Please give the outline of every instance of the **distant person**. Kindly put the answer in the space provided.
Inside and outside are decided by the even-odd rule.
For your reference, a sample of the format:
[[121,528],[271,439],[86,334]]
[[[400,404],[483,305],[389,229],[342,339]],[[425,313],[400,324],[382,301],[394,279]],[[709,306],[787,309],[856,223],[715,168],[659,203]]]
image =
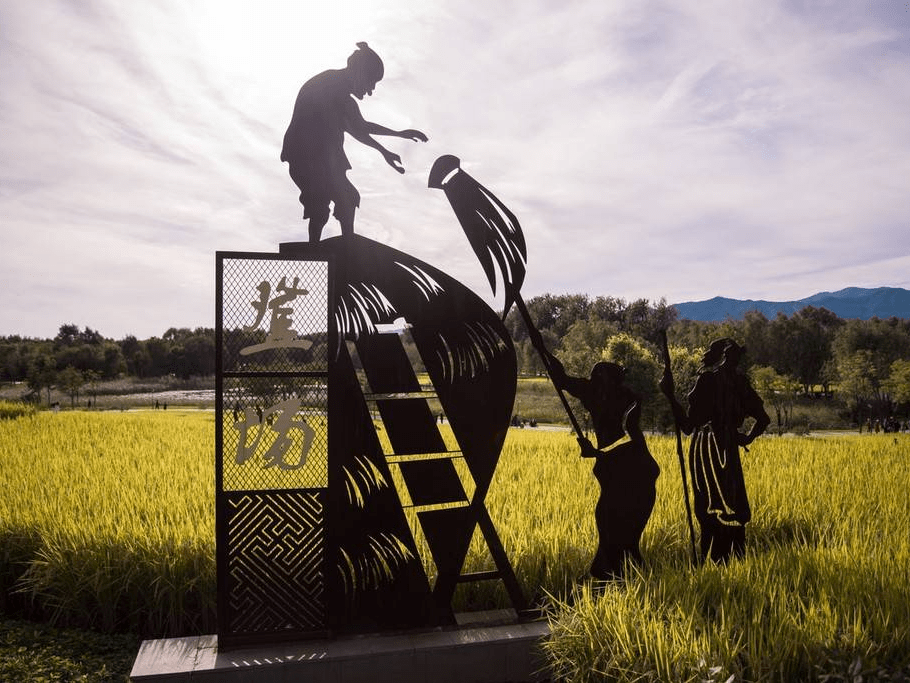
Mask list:
[[379,151],[390,166],[400,173],[404,172],[400,157],[382,146],[372,135],[394,136],[424,142],[428,139],[421,131],[410,129],[395,131],[364,119],[355,100],[371,94],[384,74],[383,61],[365,42],[360,42],[343,69],[325,71],[308,80],[299,90],[290,124],[284,138],[281,160],[289,163],[290,176],[300,190],[300,201],[304,208],[304,218],[308,220],[309,242],[317,242],[329,218],[330,204],[334,203],[334,216],[339,221],[343,235],[353,235],[354,212],[359,206],[360,194],[345,174],[351,166],[343,148],[345,132],[358,141]]
[[[762,401],[745,376],[736,370],[745,349],[730,338],[713,341],[705,352],[696,383],[688,395],[688,412],[675,399],[672,375],[665,373],[659,385],[669,400],[677,424],[685,434],[693,434],[690,444],[689,463],[693,489],[694,511],[701,530],[700,546],[703,558],[723,562],[734,556],[742,556],[745,551],[745,526],[752,518],[741,464],[739,448],[747,446],[766,429],[770,422]],[[747,417],[755,418],[755,422],[748,435],[738,431]]]
[[[590,570],[592,577],[602,580],[614,580],[622,577],[626,560],[641,563],[640,539],[652,512],[656,497],[656,481],[661,470],[648,449],[639,424],[642,399],[624,384],[625,369],[615,363],[599,362],[594,366],[589,379],[568,376],[558,358],[548,356],[553,384],[578,398],[591,416],[596,437],[596,449],[584,435],[577,435],[583,456],[596,458],[593,473],[602,490],[595,508],[595,521],[598,531],[599,542]],[[603,451],[622,438],[626,433],[630,440]]]

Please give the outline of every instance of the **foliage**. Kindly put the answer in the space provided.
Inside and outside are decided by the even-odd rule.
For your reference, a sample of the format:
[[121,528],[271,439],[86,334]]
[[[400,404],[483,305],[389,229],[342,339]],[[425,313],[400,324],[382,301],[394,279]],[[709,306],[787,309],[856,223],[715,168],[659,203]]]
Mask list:
[[838,357],[837,364],[839,387],[856,422],[861,425],[867,419],[886,417],[890,412],[891,403],[890,398],[883,390],[881,375],[875,353],[868,349],[859,349],[850,354]]
[[70,396],[71,402],[71,407],[75,407],[75,402],[78,398],[79,392],[85,383],[85,378],[82,372],[72,366],[68,366],[58,373],[57,379],[62,389]]
[[[589,461],[579,458],[577,444],[566,432],[511,430],[486,502],[524,590],[536,602],[548,605],[554,636],[547,645],[550,660],[567,680],[726,680],[796,680],[838,674],[859,660],[864,673],[905,668],[910,650],[910,542],[906,534],[905,492],[910,483],[906,435],[853,435],[828,438],[760,438],[743,458],[755,518],[749,528],[747,558],[724,566],[689,567],[688,532],[679,493],[681,485],[673,438],[648,437],[649,448],[662,468],[655,511],[641,541],[646,563],[622,584],[592,585],[584,579],[596,539],[592,513],[598,492]],[[97,628],[128,628],[156,635],[213,630],[214,568],[211,450],[214,428],[211,414],[200,412],[149,412],[128,414],[46,413],[0,424],[2,489],[11,493],[0,500],[0,545],[5,551],[1,576],[19,561],[30,567],[17,585],[30,591],[37,604],[63,622],[93,622]],[[498,581],[460,586],[457,609],[481,609],[507,604]],[[473,542],[464,571],[491,569],[484,544]]]
[[554,599],[550,617],[554,635],[545,646],[558,675],[569,681],[632,680],[714,681],[737,680],[759,681],[822,680],[860,680],[841,676],[853,667],[868,680],[888,680],[889,672],[910,670],[910,555],[903,490],[910,481],[910,469],[906,459],[907,437],[854,435],[826,439],[762,438],[753,445],[743,464],[756,518],[749,527],[747,558],[722,566],[708,564],[692,569],[686,560],[681,503],[666,497],[680,485],[660,440],[648,440],[663,469],[655,512],[642,540],[647,563],[621,584],[583,584],[570,594]]
[[0,400],[0,420],[12,419],[36,414],[36,410],[35,406],[17,401],[12,401]]
[[29,366],[27,377],[27,382],[30,389],[36,394],[40,395],[42,390],[46,390],[47,394],[47,403],[50,404],[50,393],[57,380],[56,362],[51,354],[47,353],[43,353],[32,360]]
[[[551,352],[572,350],[566,346],[574,342],[576,338],[565,339],[574,325],[579,322],[606,325],[614,332],[625,332],[650,341],[654,340],[658,331],[668,328],[676,320],[676,311],[663,299],[652,304],[648,300],[640,299],[630,302],[618,298],[598,296],[593,299],[584,294],[567,294],[561,295],[545,294],[530,299],[526,302],[532,321],[545,337],[548,332],[557,343],[547,346]],[[517,310],[512,309],[506,317],[505,324],[515,342],[519,344],[528,338],[524,322]],[[590,340],[591,332],[576,330],[575,337]],[[532,373],[530,369],[520,364],[520,371],[525,374]],[[567,364],[567,371],[574,372]]]
[[695,384],[701,365],[702,352],[682,346],[677,346],[670,344],[668,348],[671,359],[671,370],[674,380],[675,394],[677,399],[682,405],[686,405],[687,393]]
[[[654,303],[641,299],[629,302],[615,297],[580,294],[544,295],[527,299],[525,303],[549,350],[559,356],[571,374],[586,377],[610,335],[628,332],[659,357],[655,332],[666,328],[671,345],[699,355],[714,338],[732,337],[748,349],[742,366],[769,366],[782,377],[791,377],[802,385],[802,396],[813,396],[820,385],[825,399],[839,405],[849,403],[849,414],[855,424],[873,417],[883,421],[897,408],[906,416],[910,403],[896,400],[887,381],[893,361],[910,359],[910,320],[897,319],[843,320],[824,308],[807,307],[790,316],[779,314],[771,321],[758,311],[747,312],[741,321],[703,322],[676,319],[676,310],[662,299]],[[68,394],[72,405],[84,387],[66,389],[56,374],[70,367],[81,372],[93,397],[101,380],[109,381],[123,374],[142,379],[169,377],[186,379],[213,375],[215,367],[214,330],[210,328],[170,328],[159,337],[142,340],[130,335],[116,342],[91,329],[65,323],[53,340],[0,337],[0,381],[28,381],[32,391],[50,402],[53,387]],[[511,309],[505,322],[515,344],[519,372],[526,377],[546,374],[517,309]],[[872,361],[858,378],[854,366],[845,394],[838,383],[840,369],[856,364],[851,358],[856,351],[871,351]],[[877,387],[871,395],[857,395],[854,391],[858,379]],[[225,354],[235,353],[231,330],[225,330]],[[691,387],[677,374],[676,388],[683,393]],[[412,360],[417,360],[416,346],[405,345]]]
[[579,320],[572,324],[567,333],[563,338],[558,356],[568,374],[581,377],[589,376],[594,365],[603,359],[603,350],[609,338],[618,333],[617,325],[597,319],[592,320]]
[[210,413],[152,412],[132,414],[75,412],[47,413],[0,423],[0,455],[3,461],[0,506],[0,580],[5,594],[16,587],[31,596],[39,610],[62,623],[167,635],[214,628],[214,496],[212,478],[213,417]]
[[0,623],[0,681],[29,681],[33,683],[64,681],[91,683],[113,683],[126,681],[140,643],[134,635],[103,635],[86,631],[62,630],[35,623],[2,619]]
[[[18,336],[0,337],[0,380],[11,381],[31,380],[38,370],[59,371],[71,366],[88,378],[91,372],[97,380],[114,378],[123,373],[142,378],[172,375],[186,379],[192,376],[213,374],[215,359],[214,329],[210,328],[170,328],[161,337],[139,340],[131,334],[119,341],[103,338],[100,333],[87,327],[80,331],[77,325],[65,324],[53,340],[24,339]],[[49,383],[45,380],[36,390],[45,389]]]
[[663,368],[650,348],[628,333],[621,333],[608,338],[602,352],[602,360],[613,362],[623,366],[626,370],[625,384],[642,398],[642,425],[666,427],[670,422],[667,418],[669,413],[666,402],[657,389],[657,384],[661,376]]
[[800,387],[797,381],[785,375],[778,374],[771,366],[753,366],[749,374],[754,388],[763,400],[766,406],[771,406],[776,416],[778,435],[791,427],[793,411]]
[[906,403],[910,402],[910,360],[896,360],[891,364],[889,375],[884,384],[884,388],[892,397],[897,403]]

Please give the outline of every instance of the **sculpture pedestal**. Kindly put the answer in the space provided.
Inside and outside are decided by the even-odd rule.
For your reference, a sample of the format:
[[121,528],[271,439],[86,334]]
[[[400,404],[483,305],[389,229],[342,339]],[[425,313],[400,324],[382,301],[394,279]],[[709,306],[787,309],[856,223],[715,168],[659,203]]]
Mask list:
[[550,678],[539,643],[550,634],[545,621],[516,622],[513,609],[457,615],[458,627],[391,634],[372,634],[260,646],[219,653],[215,635],[143,641],[130,676],[131,681],[146,683],[189,681],[228,681],[232,683],[263,683],[301,681],[312,683],[375,683],[408,681],[413,683],[540,681]]

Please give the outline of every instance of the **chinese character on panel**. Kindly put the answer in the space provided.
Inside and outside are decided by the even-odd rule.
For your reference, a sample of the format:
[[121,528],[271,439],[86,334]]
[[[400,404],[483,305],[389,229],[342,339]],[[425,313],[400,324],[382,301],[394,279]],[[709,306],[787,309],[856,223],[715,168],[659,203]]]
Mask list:
[[[301,402],[298,398],[292,397],[264,410],[260,408],[245,408],[242,419],[237,421],[234,426],[240,432],[236,454],[236,463],[241,466],[258,454],[261,445],[268,446],[263,455],[263,468],[277,467],[284,470],[297,470],[305,465],[314,440],[315,432],[306,421],[305,417],[298,417],[297,412]],[[299,454],[294,461],[296,446],[299,446]],[[291,433],[295,430],[299,432],[297,438]],[[274,439],[271,444],[267,444],[270,437]]]
[[246,347],[240,350],[240,355],[247,355],[269,349],[284,348],[293,348],[308,349],[313,345],[310,340],[298,339],[296,331],[292,327],[292,317],[294,313],[293,302],[299,296],[303,296],[309,293],[307,289],[298,286],[299,278],[295,277],[291,285],[286,284],[286,278],[282,277],[275,290],[275,295],[270,299],[272,294],[271,285],[268,281],[262,281],[258,286],[259,300],[250,302],[257,314],[256,320],[250,325],[245,327],[246,330],[256,330],[264,320],[268,311],[271,311],[268,331],[264,342]]

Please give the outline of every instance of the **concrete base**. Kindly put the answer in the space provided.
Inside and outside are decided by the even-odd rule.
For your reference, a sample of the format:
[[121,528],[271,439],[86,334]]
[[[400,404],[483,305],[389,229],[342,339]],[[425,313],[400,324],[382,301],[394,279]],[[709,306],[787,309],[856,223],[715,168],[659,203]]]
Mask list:
[[458,616],[458,628],[391,634],[376,634],[340,637],[335,639],[304,641],[219,652],[215,635],[143,641],[129,678],[137,683],[192,681],[212,681],[236,683],[381,683],[514,682],[547,680],[549,676],[539,645],[550,634],[547,622],[516,622],[512,609]]

